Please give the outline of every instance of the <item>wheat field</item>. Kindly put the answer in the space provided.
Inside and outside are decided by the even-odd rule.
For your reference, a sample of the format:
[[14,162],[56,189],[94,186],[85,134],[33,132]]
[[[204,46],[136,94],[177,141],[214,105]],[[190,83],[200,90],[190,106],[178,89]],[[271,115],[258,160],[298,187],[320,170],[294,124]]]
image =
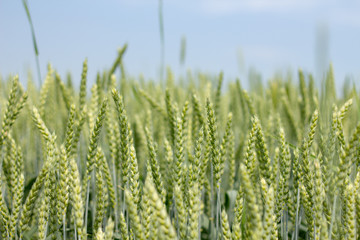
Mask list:
[[[82,75],[74,78],[60,76],[50,64],[43,85],[38,88],[29,77],[26,90],[16,76],[0,80],[1,129],[0,140],[1,153],[0,168],[0,239],[95,239],[99,240],[122,239],[126,240],[159,239],[286,239],[360,239],[360,100],[356,86],[344,88],[342,92],[336,91],[332,65],[323,79],[320,90],[312,76],[299,70],[296,78],[277,76],[264,84],[258,83],[247,92],[235,78],[224,86],[222,73],[216,76],[189,72],[186,78],[176,78],[169,68],[164,82],[146,80],[125,75],[120,52],[118,58],[109,70],[99,73],[95,84],[87,86],[87,60],[84,61]],[[81,81],[79,90],[74,87],[73,81]],[[119,67],[122,76],[113,75]]]

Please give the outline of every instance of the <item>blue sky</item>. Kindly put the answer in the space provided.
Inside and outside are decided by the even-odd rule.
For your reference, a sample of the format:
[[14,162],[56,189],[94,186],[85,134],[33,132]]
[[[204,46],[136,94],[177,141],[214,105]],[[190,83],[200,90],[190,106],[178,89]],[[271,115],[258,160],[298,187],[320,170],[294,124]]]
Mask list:
[[[335,69],[335,74],[339,87],[346,75],[350,76],[353,81],[360,82],[360,3],[353,0],[336,1],[328,0],[200,0],[163,0],[165,40],[165,63],[173,68],[176,73],[185,73],[187,69],[198,70],[211,73],[217,73],[223,70],[227,79],[239,78],[246,83],[249,69],[254,68],[267,80],[277,71],[294,71],[300,68],[320,75],[319,67],[332,61]],[[89,80],[93,81],[97,72],[110,67],[117,54],[117,49],[125,43],[129,46],[124,59],[127,72],[135,77],[142,73],[147,77],[158,78],[160,66],[160,42],[157,0],[109,0],[105,1],[81,0],[46,1],[39,0],[29,2],[39,48],[42,75],[44,79],[47,62],[51,63],[63,77],[70,70],[75,82],[79,82],[82,62],[87,56],[89,64]],[[30,68],[35,75],[35,60],[29,26],[21,0],[0,0],[0,75],[5,76],[18,73],[24,81]],[[187,44],[185,66],[181,67],[179,63],[180,43],[184,35]],[[316,48],[319,44],[326,54],[319,59]],[[318,36],[319,28],[323,32],[328,43],[319,40]]]

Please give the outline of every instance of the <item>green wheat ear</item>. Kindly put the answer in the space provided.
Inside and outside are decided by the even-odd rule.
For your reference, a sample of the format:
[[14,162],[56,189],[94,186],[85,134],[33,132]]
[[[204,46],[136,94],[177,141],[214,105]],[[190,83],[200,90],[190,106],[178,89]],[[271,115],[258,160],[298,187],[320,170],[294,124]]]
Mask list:
[[131,221],[131,225],[133,230],[135,234],[136,239],[142,240],[145,239],[144,231],[141,223],[140,218],[137,212],[137,207],[132,196],[132,195],[128,189],[126,189],[125,192],[125,196],[127,207]]
[[250,178],[246,169],[244,165],[242,164],[240,165],[240,169],[242,188],[244,193],[245,203],[248,211],[249,225],[249,235],[255,237],[252,239],[259,239],[261,238],[262,228],[260,211],[256,198],[253,186],[250,180]]
[[105,240],[111,240],[113,239],[114,227],[114,223],[111,217],[109,218],[111,219],[109,219],[105,229]]
[[228,217],[224,209],[223,208],[221,215],[222,222],[222,226],[223,238],[226,240],[230,240],[232,239],[229,223],[228,221]]
[[146,126],[145,129],[145,136],[146,134],[148,148],[149,156],[150,163],[152,175],[153,176],[155,185],[159,194],[164,202],[165,202],[166,193],[164,188],[158,160],[157,161],[156,153],[152,137],[150,132],[148,128]]
[[59,226],[62,223],[66,216],[67,207],[69,200],[69,182],[70,178],[69,173],[70,175],[69,166],[69,161],[66,155],[66,151],[64,147],[62,145],[60,152],[59,165],[60,179],[57,186],[58,187],[57,192],[58,201],[57,204],[57,212],[58,222]]
[[56,72],[55,73],[55,78],[56,82],[60,87],[61,93],[63,97],[65,104],[67,110],[70,110],[71,105],[73,102],[73,97],[70,92],[71,89],[68,88],[61,79],[60,75]]
[[97,117],[93,128],[91,133],[90,142],[88,149],[87,159],[86,164],[87,164],[86,173],[86,179],[85,186],[84,185],[85,189],[90,178],[90,174],[94,168],[95,164],[95,157],[98,145],[99,137],[100,139],[100,134],[105,116],[108,101],[105,99],[103,102]]
[[123,180],[125,185],[127,184],[129,176],[128,177],[129,167],[130,152],[129,150],[131,138],[130,139],[129,125],[124,102],[123,98],[120,94],[116,89],[112,89],[112,96],[115,103],[118,115],[118,122],[120,129],[120,149],[121,155],[120,157],[122,166],[123,176]]
[[32,115],[33,119],[34,122],[36,126],[39,130],[41,134],[45,141],[49,141],[50,139],[50,131],[49,131],[41,117],[39,112],[36,107],[33,107]]
[[9,231],[8,226],[10,222],[10,217],[9,210],[3,197],[3,183],[1,173],[0,175],[0,217],[1,215],[0,222],[3,229],[4,227],[4,231],[2,233],[3,238],[6,239],[7,235],[8,237]]
[[[122,58],[127,49],[127,44],[125,43],[122,48],[119,48],[118,51],[118,55],[111,68],[109,72],[109,76],[113,75],[116,69],[122,61]],[[122,73],[123,75],[123,70]]]
[[76,230],[79,237],[79,238],[83,239],[86,235],[84,227],[83,215],[84,211],[84,205],[82,196],[82,187],[80,181],[80,176],[77,164],[73,158],[72,157],[69,161],[70,169],[70,183],[71,189],[73,193],[70,198],[73,209],[74,221],[74,225],[76,226]]
[[189,221],[188,232],[191,239],[199,239],[200,226],[201,222],[200,220],[201,210],[201,203],[200,196],[199,187],[198,183],[195,183],[191,189],[189,195],[190,195],[189,212]]
[[144,196],[142,199],[141,204],[142,211],[141,212],[143,226],[144,230],[144,234],[146,239],[150,239],[150,236],[152,239],[156,239],[157,235],[157,230],[153,228],[158,225],[157,224],[153,224],[152,220],[154,212],[154,210],[151,205],[150,203],[150,199],[148,197]]
[[19,82],[18,76],[15,76],[13,80],[12,85],[9,96],[4,116],[2,121],[0,137],[0,149],[1,149],[8,134],[16,119],[24,105],[28,97],[27,93],[23,93],[19,98],[18,94],[20,86],[18,80]]
[[261,179],[263,184],[265,184],[265,192],[264,190],[265,196],[265,203],[264,210],[265,208],[264,221],[264,237],[269,236],[271,236],[271,239],[276,239],[277,235],[277,227],[276,216],[274,213],[275,207],[274,205],[275,203],[274,188],[271,186],[268,187],[265,180]]
[[242,188],[240,188],[237,194],[236,199],[234,211],[235,214],[232,228],[232,237],[234,240],[238,240],[241,239],[242,235],[241,224],[242,223],[243,211],[244,204],[243,193],[241,189]]
[[273,177],[272,174],[271,164],[268,149],[265,140],[261,125],[259,119],[255,116],[253,119],[253,124],[255,125],[256,129],[256,139],[255,143],[257,150],[257,154],[259,161],[260,172],[262,176],[266,181],[269,186],[272,182]]
[[80,87],[79,100],[79,107],[80,111],[82,111],[84,106],[86,102],[86,98],[87,88],[86,86],[87,82],[87,72],[88,68],[87,63],[87,59],[85,59],[83,63],[83,67],[81,77]]
[[179,239],[183,239],[187,238],[187,218],[186,209],[184,205],[184,198],[183,193],[178,185],[176,184],[174,190],[175,201],[177,217],[177,221],[178,229],[177,228],[178,236],[181,238]]
[[161,234],[165,239],[177,239],[176,234],[176,232],[171,222],[169,215],[167,214],[165,205],[162,202],[154,186],[152,181],[148,177],[145,181],[144,192],[145,196],[143,196],[149,199],[151,204],[154,209],[154,217],[157,222],[158,222]]
[[105,237],[104,233],[100,227],[99,227],[96,233],[96,240],[104,240],[105,238]]
[[103,176],[106,183],[106,187],[108,191],[109,196],[109,200],[111,204],[112,205],[110,205],[115,212],[117,204],[115,189],[108,164],[105,157],[103,152],[101,148],[98,148],[98,158],[97,163],[99,170]]
[[208,98],[207,100],[206,107],[207,111],[208,131],[209,139],[209,143],[211,147],[211,159],[214,171],[215,181],[216,186],[219,190],[220,186],[221,176],[221,159],[219,148],[218,138],[217,125],[216,119],[213,107],[213,106]]
[[[49,221],[50,215],[50,206],[52,199],[53,192],[56,186],[55,184],[56,178],[55,172],[54,168],[52,166],[48,168],[47,173],[44,179],[44,184],[43,195],[41,199],[40,207],[39,212],[39,223],[38,235],[39,239],[45,239],[47,234],[47,229]],[[51,134],[47,143],[47,151],[46,155],[47,157],[46,162],[55,163],[56,159],[56,146],[55,142],[56,136]]]

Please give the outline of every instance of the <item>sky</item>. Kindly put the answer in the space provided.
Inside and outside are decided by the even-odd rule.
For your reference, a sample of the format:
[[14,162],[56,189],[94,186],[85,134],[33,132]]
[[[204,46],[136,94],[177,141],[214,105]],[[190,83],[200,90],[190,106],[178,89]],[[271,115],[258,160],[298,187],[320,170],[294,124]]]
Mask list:
[[[188,69],[216,74],[223,70],[226,79],[230,81],[238,77],[246,84],[250,72],[254,69],[262,75],[263,80],[269,79],[277,72],[294,72],[299,68],[320,77],[330,62],[333,63],[337,85],[340,87],[346,77],[360,84],[360,2],[353,0],[334,1],[330,0],[184,0],[162,0],[165,48],[164,62],[178,74],[186,74]],[[37,0],[28,2],[38,45],[42,79],[45,77],[48,62],[64,77],[70,71],[76,84],[80,81],[82,63],[87,57],[89,68],[89,81],[93,83],[97,72],[109,68],[116,57],[118,48],[127,42],[128,48],[123,60],[128,75],[137,76],[143,74],[146,78],[159,79],[161,66],[161,46],[159,26],[159,0],[118,0],[96,1],[92,0],[60,1]],[[29,71],[36,77],[35,57],[29,24],[21,0],[0,0],[0,76],[6,77],[10,74],[19,74],[21,81],[25,82]],[[186,54],[184,66],[180,64],[180,47],[182,38],[186,38]]]

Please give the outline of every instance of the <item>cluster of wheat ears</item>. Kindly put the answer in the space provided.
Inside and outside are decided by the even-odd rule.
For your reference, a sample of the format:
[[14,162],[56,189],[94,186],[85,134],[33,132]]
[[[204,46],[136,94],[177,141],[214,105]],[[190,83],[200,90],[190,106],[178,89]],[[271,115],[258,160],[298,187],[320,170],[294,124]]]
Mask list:
[[[188,74],[185,79],[176,80],[169,69],[165,82],[144,81],[141,77],[137,80],[125,75],[120,53],[111,70],[98,74],[96,82],[91,88],[91,96],[87,97],[87,60],[83,64],[80,91],[76,91],[69,75],[65,82],[49,64],[47,76],[39,91],[30,79],[25,91],[16,76],[0,82],[0,105],[3,115],[0,137],[0,239],[107,239],[141,240],[147,239],[360,239],[360,123],[360,100],[355,87],[345,87],[341,98],[335,89],[332,66],[324,78],[321,90],[317,89],[313,77],[299,70],[296,81],[281,76],[275,77],[265,84],[257,84],[248,92],[242,88],[239,81],[231,82],[222,90],[223,75]],[[122,71],[118,81],[113,73],[119,66]]]

